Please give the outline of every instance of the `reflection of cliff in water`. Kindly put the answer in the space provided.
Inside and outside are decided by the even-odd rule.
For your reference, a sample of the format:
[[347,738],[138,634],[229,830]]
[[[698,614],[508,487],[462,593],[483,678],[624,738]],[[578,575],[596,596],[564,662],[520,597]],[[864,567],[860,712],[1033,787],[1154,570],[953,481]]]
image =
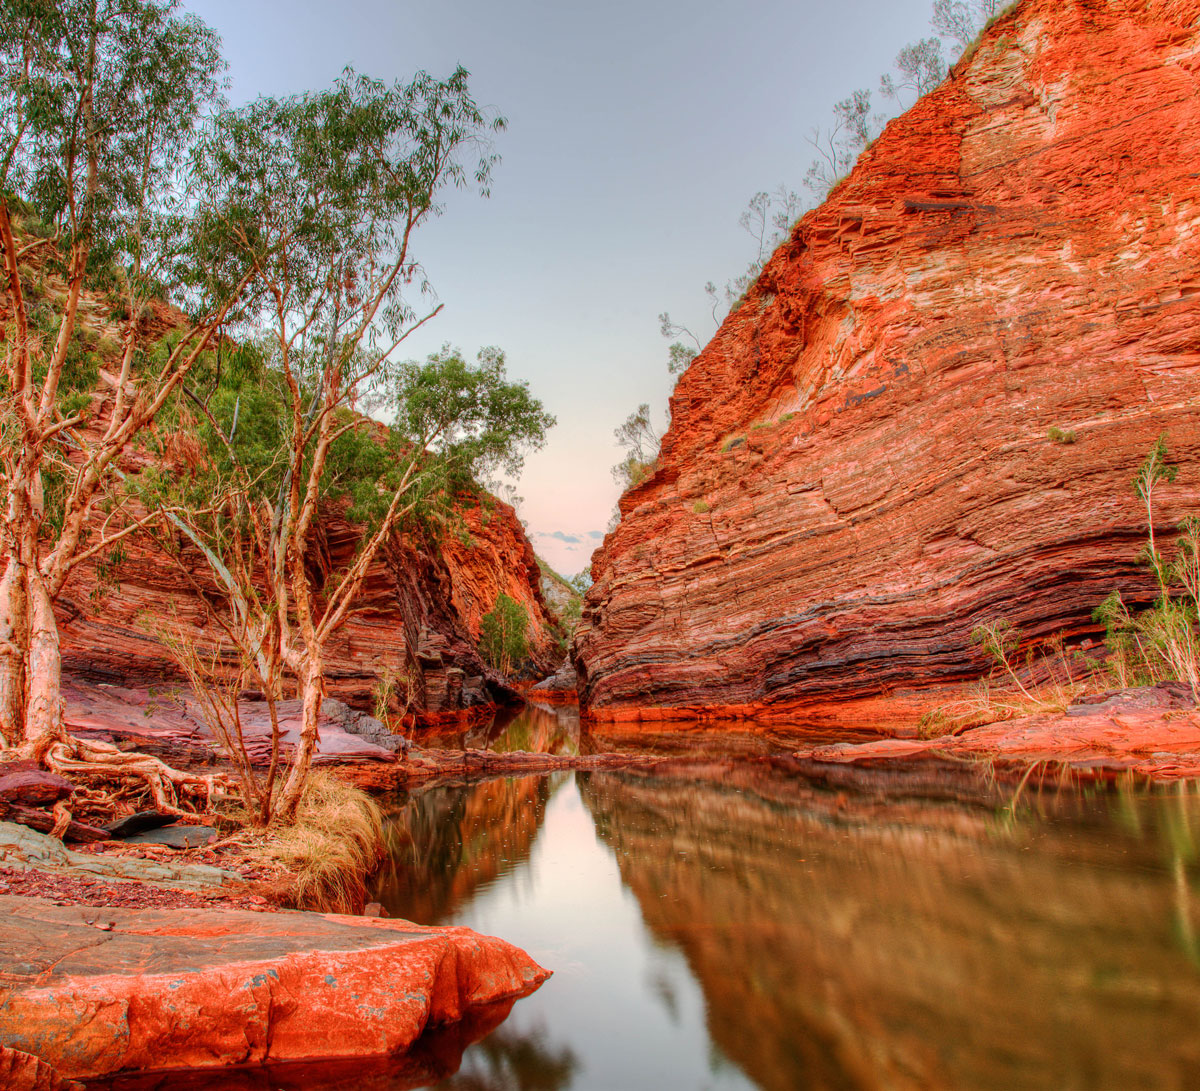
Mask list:
[[470,726],[445,726],[422,729],[416,740],[420,746],[428,748],[489,750],[500,754],[519,751],[554,754],[575,754],[579,752],[580,738],[580,718],[578,706],[572,704],[553,707],[529,703],[523,706],[500,708],[493,718],[481,724]]
[[564,778],[561,774],[556,777],[536,776],[499,779],[416,792],[394,804],[385,826],[389,854],[373,886],[373,896],[394,914],[423,924],[436,924],[447,919],[474,894],[527,858],[544,819],[546,803]]
[[992,817],[981,808],[903,806],[894,813],[843,794],[817,793],[802,781],[746,766],[717,782],[629,773],[578,774],[582,795],[654,935],[683,951],[705,992],[710,1033],[723,1051],[764,1088],[950,1088],[1195,1086],[1200,1080],[1200,980],[1196,971],[1192,890],[1196,880],[1194,831],[1200,831],[1200,799],[1193,795],[1139,799],[1128,795],[1066,796],[1044,802],[1051,812],[1037,821]]

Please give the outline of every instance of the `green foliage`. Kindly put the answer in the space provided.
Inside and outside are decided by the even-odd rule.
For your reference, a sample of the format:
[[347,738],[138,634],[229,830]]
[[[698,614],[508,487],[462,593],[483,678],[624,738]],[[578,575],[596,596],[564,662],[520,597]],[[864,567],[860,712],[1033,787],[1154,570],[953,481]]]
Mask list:
[[1166,435],[1159,436],[1133,480],[1133,489],[1146,508],[1148,542],[1140,556],[1153,570],[1160,592],[1151,607],[1136,614],[1130,611],[1119,591],[1114,590],[1093,613],[1093,619],[1105,625],[1109,671],[1118,685],[1127,686],[1162,680],[1175,680],[1190,686],[1194,697],[1200,700],[1200,520],[1188,516],[1179,525],[1175,556],[1168,560],[1157,546],[1154,522],[1154,495],[1157,485],[1174,482],[1179,468],[1170,463]]
[[746,445],[748,436],[742,435],[740,436],[732,436],[724,441],[720,449],[722,453],[728,453],[739,447]]
[[88,273],[93,287],[99,287],[121,268],[128,284],[160,273],[182,242],[183,194],[174,184],[198,117],[216,98],[222,63],[217,35],[196,17],[180,13],[176,0],[136,0],[97,4],[89,0],[57,0],[53,3],[23,2],[0,5],[0,186],[23,194],[28,212],[22,218],[34,233],[60,240],[59,254],[66,255],[77,242],[87,246]]
[[482,617],[480,635],[480,651],[485,661],[503,674],[510,674],[514,666],[526,658],[529,652],[528,635],[529,616],[526,608],[505,593],[501,593],[497,598],[492,610]]
[[397,427],[406,442],[417,443],[428,437],[452,485],[461,485],[497,471],[516,476],[521,471],[525,449],[540,449],[555,420],[531,394],[527,383],[507,380],[505,354],[495,346],[479,350],[476,365],[467,364],[459,350],[446,345],[422,364],[411,361],[403,366],[396,387]]
[[640,484],[653,473],[657,466],[657,457],[661,440],[651,422],[649,403],[642,403],[614,432],[614,438],[625,451],[624,458],[611,469],[614,480],[626,491]]
[[[469,95],[467,71],[459,67],[444,81],[420,72],[409,82],[386,85],[348,69],[330,90],[279,99],[261,98],[244,107],[219,113],[206,129],[193,157],[193,169],[202,198],[193,233],[193,294],[198,303],[227,294],[247,262],[256,262],[266,279],[288,287],[275,320],[289,330],[310,328],[326,354],[357,350],[363,337],[373,347],[398,339],[417,314],[404,289],[415,282],[421,294],[428,288],[408,250],[414,229],[441,210],[441,192],[473,183],[486,195],[496,158],[485,135],[504,129],[505,119],[486,114]],[[371,299],[372,314],[356,313],[354,299]],[[472,164],[461,162],[472,151],[479,153]]]
[[[433,533],[450,518],[457,496],[478,491],[478,478],[498,467],[515,473],[527,448],[541,448],[554,421],[524,383],[507,380],[502,352],[484,349],[477,366],[466,364],[458,351],[445,348],[422,364],[408,362],[397,373],[391,393],[397,420],[389,427],[346,409],[337,412],[346,429],[334,440],[318,487],[323,501],[348,501],[348,518],[372,530],[415,457],[421,470],[410,479],[411,523]],[[249,497],[274,500],[288,475],[284,453],[290,444],[287,384],[266,340],[204,354],[194,369],[191,395],[181,393],[160,418],[161,426],[146,442],[161,461],[171,462],[174,436],[181,430],[201,443],[205,457],[184,476],[169,467],[165,472],[147,471],[141,486],[144,501],[197,508],[235,479],[249,483]],[[171,334],[152,350],[154,356],[170,352],[176,337]],[[438,445],[426,450],[422,444],[436,431]],[[307,413],[314,395],[306,391],[302,402]]]
[[697,514],[704,514],[710,511],[710,505],[705,501],[701,499],[694,502],[692,506],[692,511]]
[[1048,429],[1047,436],[1052,442],[1063,445],[1070,445],[1075,443],[1077,438],[1075,431],[1061,429],[1056,426],[1052,426]]

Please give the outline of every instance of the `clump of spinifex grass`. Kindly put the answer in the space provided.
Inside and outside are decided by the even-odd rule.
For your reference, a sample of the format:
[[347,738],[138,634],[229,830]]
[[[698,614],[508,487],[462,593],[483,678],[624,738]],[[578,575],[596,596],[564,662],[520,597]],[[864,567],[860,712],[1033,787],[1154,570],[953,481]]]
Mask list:
[[293,823],[273,823],[265,832],[246,835],[247,855],[278,876],[285,886],[284,900],[296,908],[349,913],[358,912],[365,901],[366,881],[377,868],[385,851],[381,809],[371,796],[322,770],[312,771]]
[[[986,724],[1040,713],[1063,712],[1086,688],[1086,681],[1076,677],[1060,636],[1049,640],[1040,648],[1040,674],[1045,679],[1038,683],[1024,681],[1014,664],[1020,643],[1020,631],[1002,617],[978,626],[972,631],[972,642],[981,646],[993,661],[992,673],[979,681],[974,692],[962,699],[940,706],[925,713],[918,724],[918,732],[923,738],[955,734]],[[1031,679],[1034,675],[1035,655],[1031,648],[1026,656],[1026,673]]]

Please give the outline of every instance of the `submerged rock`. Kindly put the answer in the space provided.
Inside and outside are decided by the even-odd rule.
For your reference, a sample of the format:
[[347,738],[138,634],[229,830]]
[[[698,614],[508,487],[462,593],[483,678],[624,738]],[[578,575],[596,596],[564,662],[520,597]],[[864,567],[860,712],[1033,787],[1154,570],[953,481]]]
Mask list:
[[164,1070],[399,1053],[413,1044],[426,1027],[460,1020],[474,1008],[530,993],[550,975],[517,947],[463,928],[426,928],[400,921],[302,913],[267,914],[183,910],[136,911],[55,906],[41,900],[0,897],[0,1045],[36,1056],[71,1078],[90,1078],[128,1070]]

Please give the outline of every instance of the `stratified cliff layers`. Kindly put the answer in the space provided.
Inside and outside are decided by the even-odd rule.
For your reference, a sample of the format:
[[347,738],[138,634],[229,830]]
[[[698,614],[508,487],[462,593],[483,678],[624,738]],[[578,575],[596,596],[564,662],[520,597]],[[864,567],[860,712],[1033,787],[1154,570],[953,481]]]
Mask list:
[[667,716],[711,709],[781,716],[979,674],[981,661],[968,636],[978,622],[1004,616],[1034,635],[1087,628],[1090,611],[1113,587],[1149,591],[1136,561],[1146,522],[1129,482],[1157,436],[1166,431],[1180,479],[1161,491],[1160,528],[1200,504],[1200,0],[1026,0],[995,23],[943,84],[888,127],[822,207],[806,215],[677,386],[657,472],[621,500],[622,521],[600,552],[574,649],[583,703],[595,717]]
[[[532,548],[511,506],[488,496],[461,501],[461,525],[435,542],[416,534],[398,535],[370,571],[352,614],[331,640],[327,656],[327,692],[362,708],[372,708],[379,678],[385,674],[414,688],[412,710],[428,722],[452,717],[511,695],[501,677],[488,670],[477,652],[481,620],[504,592],[527,609],[531,658],[547,673],[561,654],[555,641],[554,622],[541,595],[539,568]],[[214,647],[220,635],[203,598],[187,585],[172,561],[146,538],[133,537],[118,565],[85,564],[72,576],[56,605],[66,673],[87,680],[135,686],[174,677],[176,668],[154,630],[167,619],[183,626],[201,648]],[[345,567],[351,561],[362,529],[328,509],[318,524],[310,564],[325,575]],[[197,580],[204,582],[202,559],[195,557]]]

